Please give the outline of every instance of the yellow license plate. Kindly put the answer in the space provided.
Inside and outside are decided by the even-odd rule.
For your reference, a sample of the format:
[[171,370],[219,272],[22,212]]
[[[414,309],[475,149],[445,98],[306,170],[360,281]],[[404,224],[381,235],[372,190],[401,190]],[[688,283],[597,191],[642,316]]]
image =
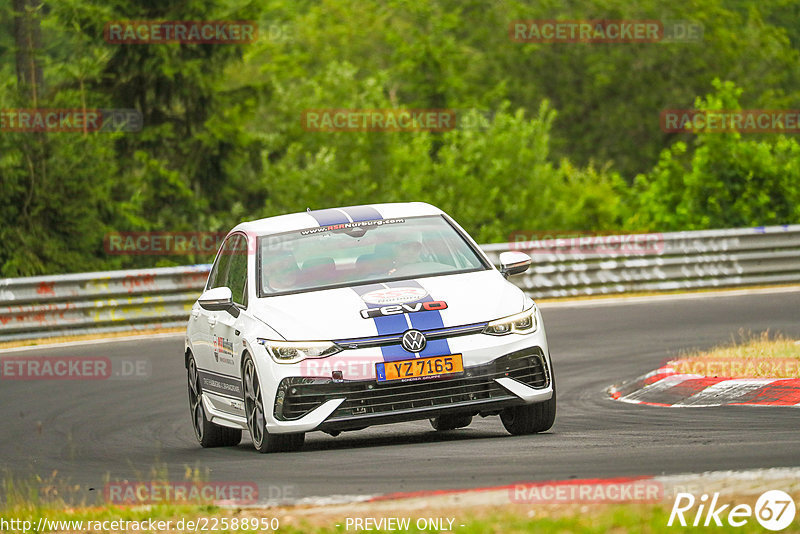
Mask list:
[[448,375],[462,373],[463,369],[462,354],[421,358],[392,362],[385,362],[376,364],[376,377],[379,382],[395,380],[407,381],[416,380],[423,380]]

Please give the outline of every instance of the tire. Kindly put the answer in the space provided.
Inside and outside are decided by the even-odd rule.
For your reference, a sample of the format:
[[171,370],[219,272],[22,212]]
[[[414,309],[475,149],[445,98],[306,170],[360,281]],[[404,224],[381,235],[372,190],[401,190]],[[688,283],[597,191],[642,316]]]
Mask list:
[[211,423],[206,416],[202,400],[203,394],[194,358],[190,355],[187,368],[189,403],[193,429],[196,437],[201,446],[205,448],[220,447],[229,447],[238,445],[241,441],[242,433],[241,429],[231,428]]
[[451,430],[468,426],[472,421],[472,415],[466,414],[449,414],[430,419],[430,422],[435,431],[444,431]]
[[556,388],[554,375],[550,375],[553,382],[553,394],[550,400],[538,403],[508,408],[501,412],[500,417],[504,427],[511,435],[523,435],[543,432],[549,430],[554,424],[556,413]]
[[255,365],[250,354],[245,354],[242,377],[245,400],[245,413],[250,434],[255,448],[261,453],[274,452],[286,452],[299,450],[304,443],[305,433],[281,434],[269,434],[266,428],[266,419],[258,376],[255,369]]

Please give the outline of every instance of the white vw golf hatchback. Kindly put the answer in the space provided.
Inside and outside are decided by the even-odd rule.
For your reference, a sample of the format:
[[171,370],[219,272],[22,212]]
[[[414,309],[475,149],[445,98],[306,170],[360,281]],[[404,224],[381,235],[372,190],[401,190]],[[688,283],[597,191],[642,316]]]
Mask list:
[[467,233],[443,211],[422,202],[347,207],[278,216],[240,224],[229,233],[216,257],[204,291],[192,309],[184,342],[191,416],[196,437],[204,447],[237,445],[245,429],[260,452],[299,449],[307,431],[323,431],[333,435],[378,424],[427,419],[437,431],[468,426],[474,416],[498,415],[510,434],[527,434],[548,430],[554,422],[556,409],[555,382],[541,314],[533,301],[505,277],[527,270],[531,258],[519,252],[502,253],[498,271]]

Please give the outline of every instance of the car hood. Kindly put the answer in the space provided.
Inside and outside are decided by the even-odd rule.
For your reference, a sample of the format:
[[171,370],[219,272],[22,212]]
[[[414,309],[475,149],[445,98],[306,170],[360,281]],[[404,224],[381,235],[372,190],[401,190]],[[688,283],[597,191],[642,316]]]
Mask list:
[[[332,340],[367,337],[403,332],[411,326],[423,330],[440,326],[449,327],[489,321],[522,311],[525,299],[523,291],[507,281],[496,269],[477,272],[431,277],[377,284],[372,284],[261,298],[248,310],[287,340]],[[414,309],[421,303],[433,301],[445,301],[446,309],[393,315],[389,317],[362,318],[361,310],[397,305],[399,301]],[[432,306],[441,308],[441,303]]]

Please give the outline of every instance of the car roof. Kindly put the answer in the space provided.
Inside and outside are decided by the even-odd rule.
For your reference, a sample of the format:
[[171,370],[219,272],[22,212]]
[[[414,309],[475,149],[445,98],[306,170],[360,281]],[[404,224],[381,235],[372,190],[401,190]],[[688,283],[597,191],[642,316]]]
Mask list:
[[268,235],[330,225],[345,222],[382,219],[390,219],[430,215],[440,215],[444,212],[432,205],[422,202],[409,202],[405,203],[393,203],[373,204],[321,209],[270,217],[241,223],[232,229],[231,233],[238,231],[251,235]]

